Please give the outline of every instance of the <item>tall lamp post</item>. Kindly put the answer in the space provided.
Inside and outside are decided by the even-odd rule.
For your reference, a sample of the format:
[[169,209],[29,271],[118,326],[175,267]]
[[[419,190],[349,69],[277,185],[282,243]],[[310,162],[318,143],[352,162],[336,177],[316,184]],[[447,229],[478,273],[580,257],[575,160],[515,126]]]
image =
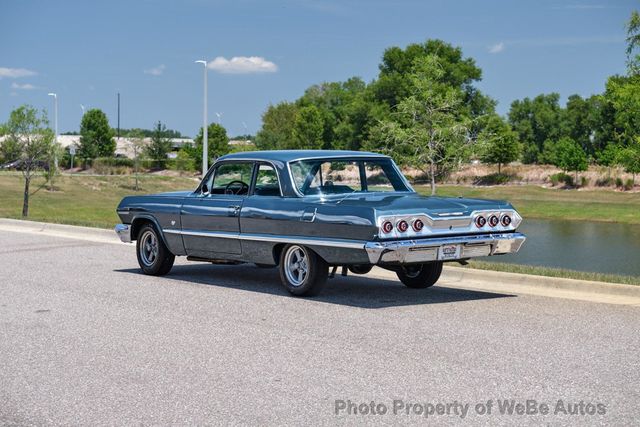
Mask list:
[[[52,96],[54,99],[54,117],[55,139],[55,143],[59,142],[58,141],[58,105],[57,94],[55,93],[48,93],[48,96]],[[57,171],[58,167],[58,164],[57,153],[55,154],[54,155],[54,162],[55,168]],[[55,153],[55,149],[54,152]]]
[[202,170],[203,178],[208,170],[208,139],[207,106],[207,61],[203,60],[198,60],[194,62],[203,64],[204,68],[204,84],[203,107],[203,141],[202,139],[203,147]]

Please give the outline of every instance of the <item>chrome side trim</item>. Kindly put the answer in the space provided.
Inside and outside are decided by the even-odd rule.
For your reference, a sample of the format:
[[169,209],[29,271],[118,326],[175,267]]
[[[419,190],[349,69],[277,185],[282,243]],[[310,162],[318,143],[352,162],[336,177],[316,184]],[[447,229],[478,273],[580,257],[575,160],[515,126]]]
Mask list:
[[131,229],[129,225],[125,224],[117,224],[114,229],[114,230],[122,242],[126,243],[130,243],[132,242],[131,235]]
[[292,237],[266,234],[243,233],[195,230],[163,229],[163,232],[170,234],[177,234],[191,236],[232,239],[238,239],[248,241],[258,241],[280,243],[284,243],[299,244],[309,246],[319,246],[343,248],[356,249],[364,249],[366,242],[356,240],[323,238],[300,236],[290,236]]

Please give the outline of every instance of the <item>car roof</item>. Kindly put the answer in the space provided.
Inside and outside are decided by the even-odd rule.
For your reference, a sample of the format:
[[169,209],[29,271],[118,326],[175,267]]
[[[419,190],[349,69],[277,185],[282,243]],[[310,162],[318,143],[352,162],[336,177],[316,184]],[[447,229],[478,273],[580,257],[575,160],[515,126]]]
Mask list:
[[376,153],[360,151],[336,150],[269,150],[263,151],[238,152],[222,156],[217,160],[259,160],[274,161],[289,162],[302,159],[319,158],[333,158],[356,157],[364,157],[387,158],[388,156]]

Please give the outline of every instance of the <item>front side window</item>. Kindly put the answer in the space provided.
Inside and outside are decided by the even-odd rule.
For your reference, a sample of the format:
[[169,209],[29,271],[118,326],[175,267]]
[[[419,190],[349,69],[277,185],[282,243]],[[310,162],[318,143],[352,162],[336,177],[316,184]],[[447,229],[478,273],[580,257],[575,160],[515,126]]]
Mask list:
[[410,191],[391,160],[383,159],[358,160],[352,159],[318,159],[295,161],[290,164],[293,180],[297,188],[302,195],[325,194],[342,194],[358,192]]
[[214,173],[209,176],[207,186],[210,194],[214,195],[219,194],[242,195],[247,195],[249,190],[249,185],[251,181],[253,167],[253,163],[246,162],[240,163],[226,163],[219,166],[215,169]]
[[254,194],[260,196],[281,196],[277,172],[273,167],[273,166],[265,164],[260,164],[257,171],[256,180],[254,191]]

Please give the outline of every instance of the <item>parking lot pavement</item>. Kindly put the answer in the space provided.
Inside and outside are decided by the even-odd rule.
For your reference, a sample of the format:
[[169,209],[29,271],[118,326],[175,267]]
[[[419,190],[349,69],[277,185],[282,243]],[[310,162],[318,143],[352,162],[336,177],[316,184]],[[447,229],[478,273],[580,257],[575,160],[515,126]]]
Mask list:
[[[551,298],[438,287],[425,290],[406,289],[399,282],[365,277],[331,279],[321,297],[310,299],[291,298],[281,287],[276,269],[260,269],[250,266],[216,266],[179,260],[170,275],[159,279],[138,273],[134,247],[0,231],[0,424],[67,424],[80,425],[129,424],[322,424],[372,422],[395,423],[419,422],[483,424],[634,424],[640,417],[640,308]],[[528,403],[530,415],[507,414],[511,399]],[[549,415],[539,415],[543,404],[549,405]]]

